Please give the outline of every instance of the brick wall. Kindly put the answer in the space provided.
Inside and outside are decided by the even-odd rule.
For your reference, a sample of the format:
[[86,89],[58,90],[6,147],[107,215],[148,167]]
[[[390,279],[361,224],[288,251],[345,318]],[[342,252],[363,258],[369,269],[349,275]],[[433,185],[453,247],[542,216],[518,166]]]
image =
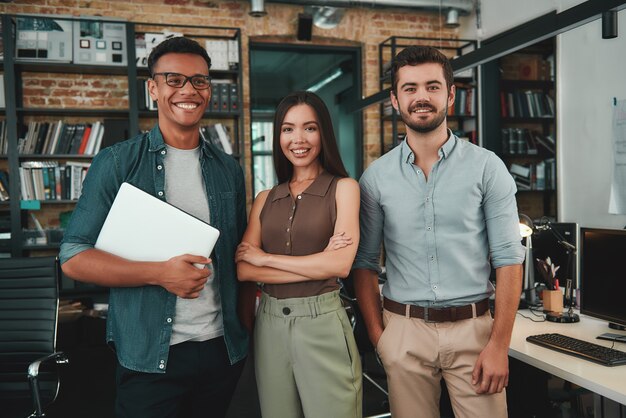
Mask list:
[[[378,44],[391,36],[452,37],[459,35],[455,30],[441,28],[442,21],[436,13],[403,9],[352,8],[347,10],[341,22],[335,29],[325,30],[313,26],[313,38],[311,42],[300,42],[295,39],[298,13],[303,11],[304,6],[266,3],[267,15],[261,19],[248,16],[250,6],[248,1],[227,1],[217,0],[206,3],[192,0],[112,0],[106,1],[90,0],[17,0],[11,3],[0,3],[0,13],[33,13],[78,15],[97,15],[122,18],[139,22],[241,27],[242,33],[242,53],[244,101],[245,150],[249,150],[249,66],[247,50],[250,39],[255,41],[323,45],[360,45],[362,49],[363,94],[368,97],[379,90],[378,59]],[[32,74],[25,82],[25,105],[40,106],[85,106],[122,108],[127,106],[126,81],[108,76],[106,82],[102,82],[100,76],[60,76],[56,74]],[[378,106],[371,106],[364,111],[364,166],[379,156],[379,115]],[[251,178],[247,160],[247,179]]]

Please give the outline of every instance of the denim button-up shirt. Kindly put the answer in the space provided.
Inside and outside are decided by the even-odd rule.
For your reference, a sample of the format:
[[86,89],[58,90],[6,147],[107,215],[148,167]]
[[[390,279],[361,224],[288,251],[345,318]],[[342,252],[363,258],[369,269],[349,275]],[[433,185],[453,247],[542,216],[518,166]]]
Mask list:
[[379,270],[380,245],[383,240],[386,251],[387,281],[383,288],[383,295],[398,302],[426,306],[459,306],[479,301],[493,294],[493,287],[488,279],[491,265],[495,268],[522,263],[524,254],[519,231],[514,182],[505,165],[495,154],[451,135],[439,151],[439,161],[433,166],[427,180],[419,167],[414,164],[415,156],[406,141],[371,164],[361,177],[360,242],[353,268]]
[[[127,182],[165,201],[165,167],[163,163],[166,149],[160,129],[156,125],[151,131],[104,149],[94,158],[83,185],[83,190],[64,235],[60,253],[62,264],[80,252],[93,248],[103,224],[119,188],[123,182]],[[221,232],[212,257],[221,296],[224,337],[230,361],[234,363],[244,358],[247,352],[248,333],[239,321],[237,314],[237,282],[234,258],[236,246],[240,242],[246,227],[245,189],[242,170],[233,158],[217,150],[211,145],[201,141],[201,168],[208,198],[212,225]],[[176,296],[159,286],[111,288],[107,324],[107,341],[114,344],[120,364],[129,369],[138,371],[164,373],[167,367],[170,339],[175,311]]]

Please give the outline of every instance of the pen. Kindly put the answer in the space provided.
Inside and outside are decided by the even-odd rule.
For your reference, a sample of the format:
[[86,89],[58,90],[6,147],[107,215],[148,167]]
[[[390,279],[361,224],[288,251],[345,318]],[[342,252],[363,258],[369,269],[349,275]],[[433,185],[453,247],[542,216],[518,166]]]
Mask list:
[[559,290],[559,281],[556,277],[554,280],[554,290]]

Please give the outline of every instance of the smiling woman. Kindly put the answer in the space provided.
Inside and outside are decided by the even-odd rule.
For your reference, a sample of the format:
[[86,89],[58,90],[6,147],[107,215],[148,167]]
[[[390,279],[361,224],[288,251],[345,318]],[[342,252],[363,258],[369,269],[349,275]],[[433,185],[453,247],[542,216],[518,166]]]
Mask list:
[[275,184],[271,154],[273,136],[271,118],[278,102],[293,90],[315,91],[326,103],[332,116],[334,131],[342,159],[348,172],[352,177],[357,178],[362,170],[362,149],[361,143],[363,125],[361,112],[350,112],[349,105],[361,99],[360,48],[349,47],[272,44],[250,42],[250,97],[251,111],[253,195]]
[[260,403],[263,416],[282,417],[320,415],[346,418],[362,416],[361,363],[350,324],[339,297],[339,279],[347,276],[356,252],[359,236],[359,187],[355,180],[349,178],[339,155],[329,112],[323,101],[313,92],[298,92],[287,95],[279,104],[274,115],[273,157],[279,185],[260,193],[254,201],[246,231],[236,253],[238,280],[264,283],[255,329],[255,364]]

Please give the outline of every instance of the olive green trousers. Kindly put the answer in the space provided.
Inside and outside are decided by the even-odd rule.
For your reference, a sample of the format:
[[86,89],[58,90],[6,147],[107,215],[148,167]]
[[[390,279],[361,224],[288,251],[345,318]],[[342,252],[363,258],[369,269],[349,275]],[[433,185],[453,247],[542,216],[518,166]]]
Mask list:
[[277,299],[263,293],[260,304],[255,327],[254,341],[256,378],[263,417],[272,418],[358,418],[362,417],[362,379],[360,358],[348,318],[339,298],[338,290],[317,296],[300,298]]

